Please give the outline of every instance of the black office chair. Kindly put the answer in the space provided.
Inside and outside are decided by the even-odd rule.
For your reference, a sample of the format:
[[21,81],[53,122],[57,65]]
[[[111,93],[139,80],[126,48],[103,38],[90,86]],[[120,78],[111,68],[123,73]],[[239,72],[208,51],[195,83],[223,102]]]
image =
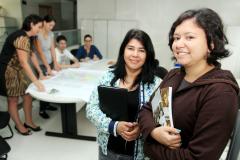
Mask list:
[[6,111],[0,111],[0,129],[2,129],[6,127],[8,127],[8,129],[9,129],[11,134],[9,134],[11,135],[7,137],[3,137],[4,139],[8,139],[13,137],[13,132],[9,123],[10,119],[10,116],[8,112]]
[[[70,51],[73,56],[79,60],[76,56],[77,54],[78,49],[73,49]],[[72,62],[74,61],[70,61],[70,64],[74,63]]]
[[7,142],[6,143],[5,139],[0,136],[0,160],[7,160],[8,154],[7,156],[8,152],[12,149],[11,148]]
[[6,127],[7,125],[10,131],[11,135],[7,137],[4,137],[0,136],[0,160],[7,160],[7,156],[8,157],[7,155],[8,153],[11,149],[11,148],[7,142],[5,140],[13,137],[13,132],[10,125],[9,126],[10,116],[8,112],[0,111],[0,129],[2,129]]
[[167,69],[166,69],[163,67],[159,66],[156,68],[155,75],[161,78],[162,80],[168,72]]
[[240,110],[238,110],[238,114],[236,122],[234,132],[233,130],[233,135],[232,135],[230,144],[229,149],[226,160],[237,160],[239,155],[240,149]]
[[154,62],[156,66],[156,69],[154,73],[155,75],[162,79],[165,77],[168,72],[168,70],[161,66],[160,65],[158,60],[156,59],[155,58]]
[[73,53],[71,54],[76,57],[76,56],[78,49],[73,49],[69,52]]

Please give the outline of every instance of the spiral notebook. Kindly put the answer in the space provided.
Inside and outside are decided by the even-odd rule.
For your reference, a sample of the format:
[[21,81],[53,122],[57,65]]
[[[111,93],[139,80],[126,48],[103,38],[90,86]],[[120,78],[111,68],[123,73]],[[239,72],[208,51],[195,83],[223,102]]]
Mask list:
[[128,93],[127,89],[115,87],[101,85],[99,86],[98,87],[98,93],[99,97],[100,109],[109,117],[113,120],[118,121],[128,121],[129,117],[128,117],[127,98],[127,93]]

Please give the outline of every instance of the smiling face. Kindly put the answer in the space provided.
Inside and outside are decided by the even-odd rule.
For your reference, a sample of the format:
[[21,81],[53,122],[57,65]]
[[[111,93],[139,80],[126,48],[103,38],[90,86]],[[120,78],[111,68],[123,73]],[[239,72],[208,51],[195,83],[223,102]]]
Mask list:
[[207,63],[207,55],[209,51],[207,43],[206,35],[203,29],[198,26],[195,21],[193,17],[192,19],[188,19],[184,21],[179,25],[176,28],[173,36],[174,40],[172,46],[173,53],[178,63],[179,63],[185,67],[189,67],[194,65],[205,64]]
[[33,36],[37,35],[40,31],[42,27],[42,22],[40,22],[34,25],[35,24],[31,23],[31,28],[30,33],[31,31],[31,36]]
[[88,48],[90,48],[92,44],[92,38],[90,37],[86,37],[84,40],[84,45]]
[[48,22],[44,21],[44,26],[45,30],[49,31],[53,31],[51,30],[53,29],[55,25],[55,21],[52,21]]
[[145,62],[146,58],[146,51],[144,47],[141,42],[135,39],[133,39],[129,41],[129,42],[126,46],[124,51],[124,55],[125,67],[127,71],[141,71],[142,68]]
[[67,44],[68,43],[64,40],[60,40],[58,43],[58,47],[62,52],[65,48],[66,50]]

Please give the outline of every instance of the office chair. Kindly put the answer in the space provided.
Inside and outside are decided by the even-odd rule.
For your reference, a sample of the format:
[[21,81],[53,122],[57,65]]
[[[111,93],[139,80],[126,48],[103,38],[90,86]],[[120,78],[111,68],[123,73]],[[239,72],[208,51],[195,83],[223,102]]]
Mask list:
[[76,57],[76,56],[78,49],[73,49],[69,52],[73,53],[71,54]]
[[[70,51],[73,56],[79,60],[76,56],[77,54],[78,49],[73,49]],[[73,64],[73,61],[70,61],[70,64]]]
[[226,160],[237,160],[239,155],[240,149],[240,110],[238,110],[237,121],[236,119],[235,129],[234,129],[230,144],[229,149]]
[[7,125],[11,133],[11,135],[7,137],[4,137],[0,136],[0,160],[7,160],[8,156],[8,152],[12,149],[11,148],[7,142],[5,140],[13,137],[13,132],[9,124],[10,118],[10,116],[8,112],[6,111],[0,111],[0,129],[2,129],[6,127]]
[[13,132],[9,123],[10,119],[10,116],[8,112],[6,111],[0,111],[0,129],[2,129],[6,127],[7,125],[10,131],[11,135],[7,137],[3,137],[4,139],[8,139],[13,137]]
[[165,67],[159,66],[158,66],[155,72],[155,75],[162,79],[163,79],[168,72],[167,69],[163,68]]
[[8,152],[12,149],[11,148],[8,143],[4,140],[5,139],[0,136],[0,160],[7,160],[8,156]]

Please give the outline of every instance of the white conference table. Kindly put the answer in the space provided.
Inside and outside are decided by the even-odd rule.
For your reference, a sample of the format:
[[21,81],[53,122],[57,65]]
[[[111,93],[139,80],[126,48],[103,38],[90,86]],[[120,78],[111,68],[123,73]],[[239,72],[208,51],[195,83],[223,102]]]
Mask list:
[[[25,92],[28,93],[35,98],[43,101],[56,103],[60,104],[61,108],[62,132],[60,133],[47,131],[45,134],[50,136],[79,139],[86,140],[96,141],[96,137],[93,137],[78,135],[77,130],[76,104],[80,102],[85,102],[85,103],[89,101],[90,95],[98,80],[108,68],[107,64],[108,60],[102,60],[98,61],[92,61],[88,62],[80,63],[80,68],[73,68],[65,69],[59,72],[53,77],[49,79],[42,81],[47,91],[43,92],[39,92],[32,83]],[[56,92],[52,91],[55,90]]]

